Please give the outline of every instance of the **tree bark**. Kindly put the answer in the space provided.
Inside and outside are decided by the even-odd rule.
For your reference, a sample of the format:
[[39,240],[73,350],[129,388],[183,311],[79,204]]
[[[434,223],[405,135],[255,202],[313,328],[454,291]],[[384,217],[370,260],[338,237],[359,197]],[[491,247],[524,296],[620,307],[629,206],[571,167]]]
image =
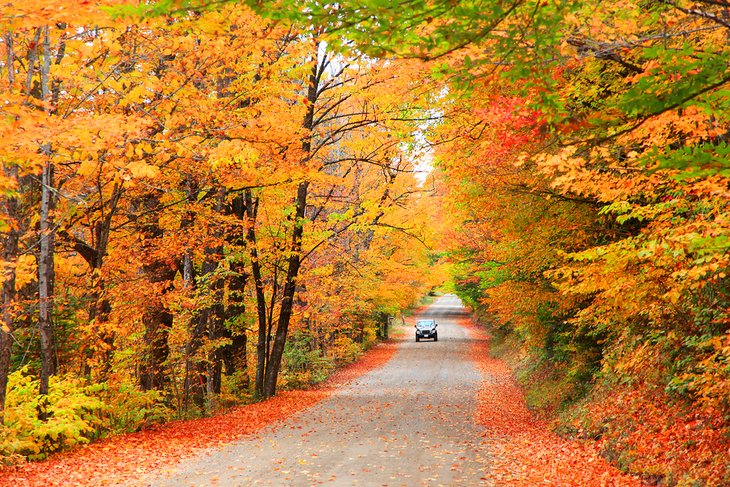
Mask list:
[[[9,228],[3,240],[3,274],[2,297],[2,321],[0,325],[0,424],[2,424],[7,390],[8,377],[10,370],[10,364],[13,340],[12,333],[14,329],[14,307],[16,295],[15,288],[15,279],[16,275],[15,266],[18,256],[19,231],[18,226],[18,203],[16,198],[9,196],[4,198],[3,204],[4,208],[3,215]],[[18,181],[18,166],[5,166],[5,176],[12,180]]]
[[[250,383],[248,375],[247,344],[247,329],[233,326],[235,321],[245,315],[245,289],[247,284],[248,276],[244,262],[239,258],[231,263],[231,275],[228,280],[228,304],[225,310],[224,321],[230,325],[223,330],[226,337],[232,342],[222,348],[222,357],[226,375],[231,375],[238,371],[241,379],[237,386],[244,390],[248,390]],[[227,237],[229,244],[235,253],[240,253],[246,247],[246,230],[245,223],[246,213],[245,198],[241,195],[237,195],[232,199],[227,212],[237,218],[237,225],[229,231]]]
[[8,70],[8,79],[9,85],[11,88],[15,81],[15,56],[13,48],[14,44],[14,39],[12,33],[7,32],[4,37],[5,37],[6,53],[6,58],[7,62],[6,66]]
[[258,198],[254,198],[251,190],[246,190],[244,194],[247,223],[246,239],[250,257],[256,298],[258,327],[257,340],[257,358],[255,384],[256,396],[264,398],[264,382],[267,360],[266,346],[268,333],[267,322],[267,308],[262,271],[257,248],[256,223],[258,208]]
[[205,371],[199,359],[196,355],[202,344],[202,340],[206,327],[208,316],[208,310],[204,309],[193,320],[192,327],[190,331],[190,337],[185,349],[185,372],[183,406],[186,411],[192,403],[201,409],[204,405],[206,386],[206,378]]
[[[169,355],[168,335],[173,323],[173,315],[165,307],[159,296],[148,303],[142,319],[145,326],[144,340],[146,349],[140,365],[139,382],[143,390],[163,390],[167,383],[167,375],[165,369],[165,364]],[[146,279],[153,285],[163,284],[163,293],[172,288],[168,285],[163,283],[171,283],[176,273],[175,268],[165,263],[155,262],[145,267]]]
[[[55,280],[54,258],[55,246],[55,233],[53,215],[55,204],[55,196],[53,192],[54,176],[54,166],[48,161],[43,170],[42,179],[40,223],[40,242],[38,260],[39,316],[39,323],[41,350],[41,366],[39,394],[43,396],[48,394],[49,378],[56,373],[55,351],[53,329],[54,290]],[[45,411],[42,406],[38,418],[45,420]]]
[[[210,350],[207,357],[207,374],[206,391],[209,396],[220,394],[222,382],[223,350],[220,340],[226,338],[223,298],[223,279],[213,275],[212,279],[208,279],[208,292],[212,297],[212,305],[208,308],[207,333],[210,343]],[[219,268],[223,253],[223,248],[220,244],[206,251],[209,268],[209,274],[213,274]],[[226,193],[225,188],[220,188],[217,195],[215,209],[219,214],[223,212]],[[220,226],[217,226],[214,235],[219,238],[221,237]]]
[[[169,349],[168,336],[173,324],[173,315],[166,307],[161,296],[173,289],[172,284],[178,269],[168,261],[155,257],[147,259],[142,268],[147,281],[155,290],[152,299],[148,300],[143,314],[145,350],[140,362],[139,383],[144,390],[163,390],[168,383],[165,365],[169,355]],[[159,205],[159,198],[151,196],[143,200],[143,210],[153,215],[151,221],[141,226],[140,232],[144,237],[142,246],[140,250],[143,255],[152,256],[156,254],[154,247],[157,241],[164,233],[159,224],[158,213],[154,211]]]

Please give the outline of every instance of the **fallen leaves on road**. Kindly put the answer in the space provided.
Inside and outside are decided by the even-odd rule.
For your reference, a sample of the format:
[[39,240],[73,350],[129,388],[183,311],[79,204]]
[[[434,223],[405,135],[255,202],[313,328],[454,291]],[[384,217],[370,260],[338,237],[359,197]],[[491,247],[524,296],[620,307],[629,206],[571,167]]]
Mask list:
[[486,428],[485,441],[493,459],[491,470],[487,475],[496,485],[525,486],[547,485],[560,486],[642,486],[642,482],[636,478],[623,474],[597,454],[597,450],[589,445],[566,440],[550,432],[546,423],[537,420],[527,407],[521,390],[508,366],[502,361],[491,357],[488,346],[488,335],[466,318],[460,322],[472,333],[471,355],[484,377],[478,396],[478,406],[475,420]]
[[319,387],[308,390],[285,391],[266,401],[236,408],[225,414],[213,417],[184,421],[175,421],[140,432],[111,438],[55,456],[46,461],[0,469],[0,485],[11,485],[15,487],[88,486],[105,486],[133,482],[141,476],[156,469],[175,464],[205,448],[220,446],[256,432],[267,426],[291,416],[311,406],[329,396],[334,389],[384,364],[396,353],[397,343],[387,342],[372,349],[356,362],[342,369]]

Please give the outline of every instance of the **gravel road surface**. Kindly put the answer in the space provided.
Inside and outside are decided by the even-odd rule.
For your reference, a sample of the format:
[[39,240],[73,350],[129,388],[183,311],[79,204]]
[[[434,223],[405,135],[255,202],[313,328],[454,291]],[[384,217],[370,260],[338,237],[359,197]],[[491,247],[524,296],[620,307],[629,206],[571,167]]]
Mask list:
[[482,437],[483,431],[472,423],[481,375],[468,358],[469,334],[455,321],[465,312],[458,298],[448,295],[442,297],[417,317],[437,319],[439,342],[423,341],[416,343],[411,328],[399,344],[398,353],[384,366],[363,376],[339,390],[323,402],[251,437],[219,449],[208,450],[193,459],[156,473],[144,481],[144,485],[184,487],[209,485],[232,486],[307,486],[320,485],[343,486],[474,486],[487,484],[489,461]]

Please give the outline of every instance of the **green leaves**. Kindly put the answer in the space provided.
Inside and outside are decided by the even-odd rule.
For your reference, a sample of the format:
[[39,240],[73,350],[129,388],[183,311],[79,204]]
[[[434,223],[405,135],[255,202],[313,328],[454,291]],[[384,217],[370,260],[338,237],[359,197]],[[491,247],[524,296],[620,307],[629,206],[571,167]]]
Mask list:
[[673,180],[681,181],[712,176],[730,177],[730,144],[724,141],[716,143],[708,142],[682,147],[673,151],[661,152],[654,152],[654,157],[644,159],[651,163],[656,163],[656,170],[663,169],[673,169],[681,171],[672,175]]
[[[97,395],[99,390],[87,385],[84,380],[71,377],[51,377],[48,397],[37,396],[38,380],[30,374],[27,366],[9,375],[9,391],[4,412],[4,425],[8,430],[0,442],[0,455],[24,455],[31,459],[42,459],[52,452],[58,451],[79,444],[88,443],[102,424],[105,405]],[[49,419],[45,421],[37,420],[39,407],[45,408]]]

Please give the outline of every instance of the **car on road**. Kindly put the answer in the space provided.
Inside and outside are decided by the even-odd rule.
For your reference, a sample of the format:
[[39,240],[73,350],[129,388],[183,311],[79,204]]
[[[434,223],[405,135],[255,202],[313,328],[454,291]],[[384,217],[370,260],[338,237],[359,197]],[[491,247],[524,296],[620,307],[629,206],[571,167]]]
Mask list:
[[415,335],[415,341],[418,342],[422,339],[433,339],[434,341],[438,341],[438,334],[436,329],[438,325],[434,320],[423,320],[417,320],[415,327],[416,328]]

